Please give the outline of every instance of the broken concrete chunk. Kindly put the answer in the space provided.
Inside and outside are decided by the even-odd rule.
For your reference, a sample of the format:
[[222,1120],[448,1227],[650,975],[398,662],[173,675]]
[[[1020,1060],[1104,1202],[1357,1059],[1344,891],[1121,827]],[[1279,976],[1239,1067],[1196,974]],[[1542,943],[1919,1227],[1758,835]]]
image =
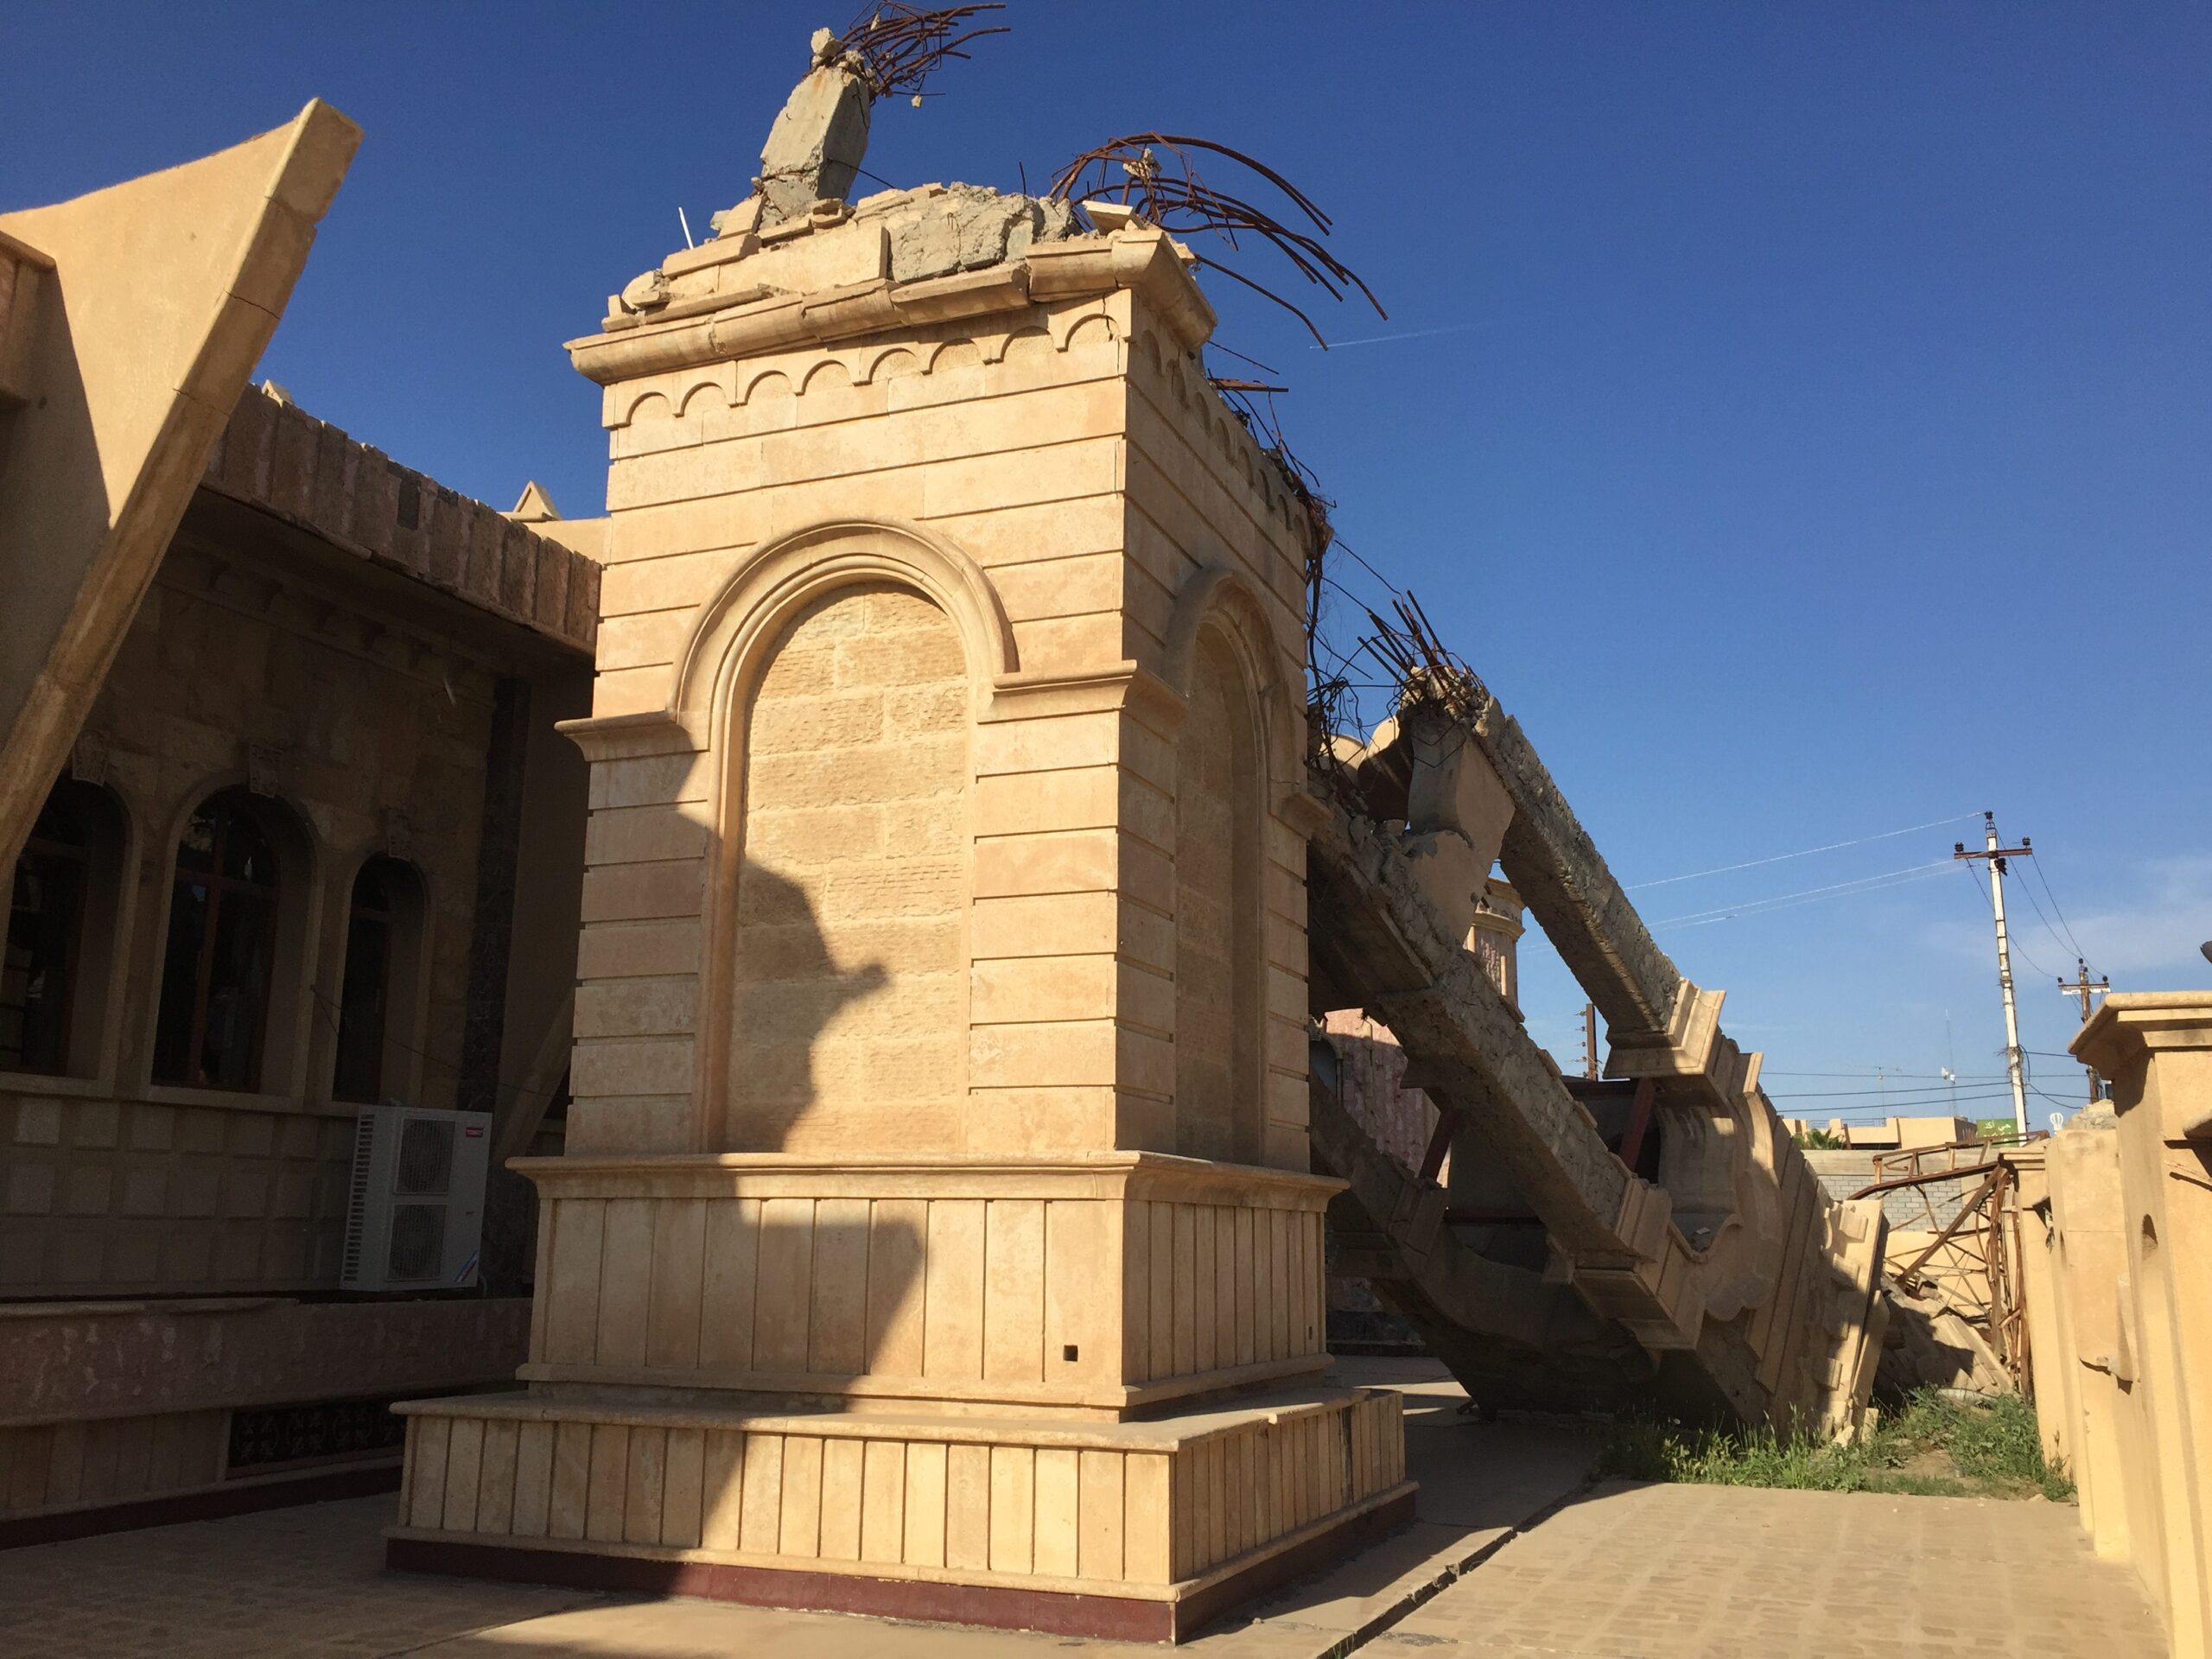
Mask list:
[[671,296],[668,279],[659,270],[654,270],[639,275],[626,284],[618,300],[623,309],[635,313],[658,308],[667,304]]
[[763,201],[762,224],[769,225],[806,217],[816,201],[825,198],[845,199],[866,152],[873,99],[866,82],[842,60],[817,65],[797,86],[774,122],[761,155],[759,191]]
[[1071,219],[1065,203],[1047,203],[1023,194],[1004,194],[987,188],[957,185],[912,201],[911,213],[890,213],[893,281],[906,282],[986,268],[1023,255],[1034,241],[1067,234]]

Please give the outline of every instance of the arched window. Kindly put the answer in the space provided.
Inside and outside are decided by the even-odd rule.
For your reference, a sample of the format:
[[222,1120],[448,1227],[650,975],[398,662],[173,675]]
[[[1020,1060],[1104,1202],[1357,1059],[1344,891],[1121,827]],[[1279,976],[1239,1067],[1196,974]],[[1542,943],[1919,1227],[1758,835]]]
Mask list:
[[92,887],[99,791],[64,779],[48,796],[14,868],[4,950],[0,961],[0,1070],[57,1074],[68,1069],[78,989],[85,953],[86,918]]
[[245,1090],[259,1088],[278,918],[278,861],[273,838],[258,807],[244,791],[233,789],[213,796],[195,811],[179,842],[156,1033],[153,1074],[158,1083]]
[[374,1103],[403,1085],[404,1031],[417,950],[416,938],[421,911],[419,882],[412,868],[399,860],[378,856],[364,863],[352,888],[332,1091],[334,1101]]

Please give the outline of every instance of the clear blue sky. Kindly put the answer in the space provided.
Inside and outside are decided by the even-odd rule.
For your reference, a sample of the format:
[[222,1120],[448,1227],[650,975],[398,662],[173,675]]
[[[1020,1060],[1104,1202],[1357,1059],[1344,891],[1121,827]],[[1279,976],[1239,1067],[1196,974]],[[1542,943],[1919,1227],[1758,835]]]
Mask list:
[[[2212,599],[2212,11],[2180,3],[1206,5],[1029,0],[925,109],[882,108],[868,166],[893,181],[1040,182],[1056,161],[1107,135],[1156,127],[1211,135],[1264,155],[1335,215],[1338,245],[1391,311],[1327,319],[1338,339],[1417,334],[1315,353],[1290,323],[1215,283],[1225,340],[1283,372],[1288,429],[1334,497],[1344,539],[1423,602],[1528,728],[1623,880],[1636,884],[1959,816],[1918,833],[1637,893],[1656,923],[1931,863],[1989,806],[2009,838],[2024,834],[2091,963],[2126,989],[2205,984],[2212,902],[2207,632]],[[504,506],[535,475],[571,514],[598,510],[604,454],[595,396],[559,351],[627,280],[745,191],[766,127],[835,6],[48,5],[0,4],[0,207],[49,200],[223,146],[327,97],[368,134],[264,366],[308,408],[443,480]],[[1809,1116],[1878,1105],[1949,1065],[1971,1079],[2002,1071],[1986,902],[1959,869],[1657,932],[1692,978],[1730,989],[1729,1029],[1768,1052],[1770,1090]],[[2014,881],[2024,1021],[2039,1088],[2070,1105],[2081,1073],[2059,1057],[2076,1015],[2052,982],[2074,960]],[[1526,975],[1531,1029],[1571,1065],[1581,999],[1538,950]],[[1968,1112],[2002,1110],[1989,1085],[1966,1084]]]

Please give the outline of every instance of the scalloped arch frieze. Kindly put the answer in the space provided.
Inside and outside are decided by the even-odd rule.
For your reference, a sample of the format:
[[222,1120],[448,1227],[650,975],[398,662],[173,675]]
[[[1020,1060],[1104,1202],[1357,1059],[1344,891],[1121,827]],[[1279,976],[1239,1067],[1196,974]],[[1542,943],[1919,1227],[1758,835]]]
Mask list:
[[[950,367],[996,365],[1046,348],[1057,354],[1121,341],[1121,331],[1103,302],[1046,314],[1039,326],[1005,330],[947,329],[911,340],[863,343],[826,353],[809,353],[775,362],[747,364],[733,360],[639,377],[605,389],[601,423],[609,431],[654,421],[683,421],[702,414],[747,407],[762,394],[803,398],[821,391],[843,391],[908,374],[928,374]],[[698,400],[709,390],[720,393],[721,403]]]

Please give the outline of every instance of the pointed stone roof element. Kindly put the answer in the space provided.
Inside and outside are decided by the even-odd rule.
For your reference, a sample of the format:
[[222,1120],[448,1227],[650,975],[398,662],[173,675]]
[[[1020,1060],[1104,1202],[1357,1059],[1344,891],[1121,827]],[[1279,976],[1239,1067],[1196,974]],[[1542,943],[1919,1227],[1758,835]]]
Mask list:
[[286,126],[217,154],[58,204],[0,215],[0,402],[18,399],[0,442],[0,868],[11,865],[48,785],[63,763],[193,494],[192,490],[276,325],[361,135],[350,120],[316,99]]
[[527,482],[514,508],[503,516],[512,523],[532,524],[558,520],[563,517],[549,494],[535,480]]

